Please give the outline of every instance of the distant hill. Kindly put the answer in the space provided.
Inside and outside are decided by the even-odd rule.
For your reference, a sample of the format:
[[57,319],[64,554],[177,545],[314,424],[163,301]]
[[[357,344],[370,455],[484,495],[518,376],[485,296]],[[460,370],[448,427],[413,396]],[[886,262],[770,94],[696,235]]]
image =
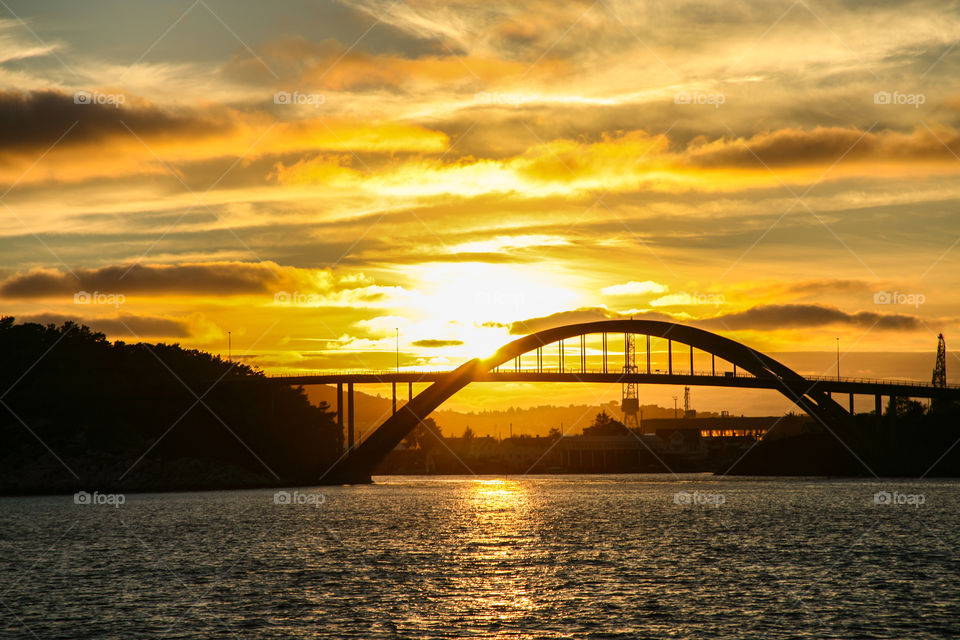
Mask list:
[[[445,435],[461,435],[468,425],[478,436],[509,436],[512,423],[514,435],[537,435],[546,436],[551,428],[562,428],[564,434],[580,433],[584,427],[589,426],[597,413],[601,411],[622,419],[618,403],[614,401],[603,405],[573,405],[563,406],[545,405],[528,408],[514,408],[467,413],[441,409],[434,412],[432,416]],[[355,423],[361,432],[378,426],[391,413],[391,398],[365,394],[358,385],[355,389]],[[304,388],[310,401],[314,403],[325,402],[333,409],[336,405],[336,386],[312,385]],[[644,418],[674,418],[674,409],[651,405],[641,405]],[[406,387],[402,394],[398,388],[399,400],[406,400]],[[698,415],[709,417],[718,414],[706,412]]]

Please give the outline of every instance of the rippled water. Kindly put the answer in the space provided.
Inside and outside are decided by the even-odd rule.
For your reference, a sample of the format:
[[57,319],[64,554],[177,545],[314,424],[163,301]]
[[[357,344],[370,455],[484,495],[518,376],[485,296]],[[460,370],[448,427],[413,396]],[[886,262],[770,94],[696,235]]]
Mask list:
[[371,486],[300,488],[287,504],[276,504],[273,491],[127,495],[123,506],[77,505],[70,496],[0,499],[0,638],[405,638],[450,637],[559,638],[943,638],[960,636],[960,552],[958,548],[959,481],[884,482],[795,479],[729,479],[692,475],[673,479],[663,476],[447,477],[388,477]]

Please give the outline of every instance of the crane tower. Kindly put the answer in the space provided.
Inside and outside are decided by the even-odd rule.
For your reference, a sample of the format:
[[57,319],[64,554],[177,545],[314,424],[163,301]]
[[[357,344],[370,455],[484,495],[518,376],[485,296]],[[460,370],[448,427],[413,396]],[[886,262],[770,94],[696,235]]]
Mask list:
[[[622,395],[621,410],[623,414],[623,422],[629,428],[640,429],[639,416],[639,403],[637,386],[636,382],[624,382],[622,386]],[[638,372],[638,368],[636,364],[636,359],[634,334],[626,333],[625,338],[624,363],[623,374],[634,374]]]

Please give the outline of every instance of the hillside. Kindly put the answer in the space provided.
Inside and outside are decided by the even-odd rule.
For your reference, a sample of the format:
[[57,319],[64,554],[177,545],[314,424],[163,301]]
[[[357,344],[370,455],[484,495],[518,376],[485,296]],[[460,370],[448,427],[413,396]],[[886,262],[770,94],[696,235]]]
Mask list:
[[[512,426],[514,435],[537,435],[546,436],[551,428],[562,428],[564,434],[580,433],[584,427],[589,425],[599,410],[604,410],[609,414],[621,418],[618,403],[612,402],[605,405],[572,405],[564,406],[544,405],[528,408],[513,408],[475,412],[462,412],[440,409],[431,414],[445,435],[459,435],[469,426],[477,435],[508,436]],[[355,423],[360,431],[378,426],[391,412],[391,398],[365,394],[358,385],[355,389]],[[326,402],[333,409],[336,405],[336,388],[332,386],[315,385],[304,387],[312,403]],[[645,418],[674,418],[674,409],[655,405],[642,405],[642,413]],[[405,400],[406,387],[402,388],[401,399]],[[716,415],[703,412],[704,416]]]

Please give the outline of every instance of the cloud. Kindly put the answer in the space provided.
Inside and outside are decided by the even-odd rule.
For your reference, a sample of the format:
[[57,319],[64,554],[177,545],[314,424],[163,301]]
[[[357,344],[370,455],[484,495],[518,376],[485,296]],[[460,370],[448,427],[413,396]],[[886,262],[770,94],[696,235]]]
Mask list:
[[764,305],[738,312],[720,315],[712,318],[697,320],[697,325],[719,331],[726,330],[770,330],[804,328],[838,325],[843,325],[883,330],[902,331],[918,330],[925,326],[918,316],[905,314],[886,314],[864,311],[849,313],[834,307],[812,304],[790,304],[786,305]]
[[524,335],[564,325],[618,319],[628,319],[633,318],[651,320],[673,321],[672,317],[666,314],[655,312],[622,313],[610,310],[604,307],[585,307],[574,310],[561,312],[541,317],[531,318],[511,323],[509,326],[511,335]]
[[59,326],[68,321],[83,325],[112,337],[122,337],[137,338],[141,337],[185,339],[197,336],[203,328],[198,325],[197,318],[177,318],[164,316],[122,315],[112,318],[81,318],[60,314],[45,313],[20,317],[19,321],[43,324],[53,324]]
[[36,269],[23,274],[15,274],[0,283],[0,296],[7,298],[38,298],[71,295],[81,291],[108,293],[121,293],[125,295],[180,295],[219,296],[261,294],[273,295],[282,291],[326,292],[367,287],[371,282],[362,276],[337,277],[329,270],[286,267],[266,261],[261,263],[229,262],[193,263],[170,265],[114,265],[93,269],[77,269],[72,272],[48,269]]
[[[89,93],[123,98],[122,104],[76,103],[73,94],[46,90],[26,93],[0,90],[0,181],[83,181],[94,177],[165,174],[172,171],[189,185],[202,167],[171,167],[172,162],[200,163],[225,158],[244,158],[248,164],[258,157],[325,150],[347,153],[442,152],[447,146],[447,135],[413,123],[382,121],[357,115],[303,114],[285,105],[283,114],[272,114],[258,108],[238,109],[214,103],[195,106],[158,106],[131,95],[106,89]],[[44,162],[34,169],[37,156],[42,153]],[[259,179],[266,184],[263,173]],[[222,177],[223,167],[216,176]]]
[[863,131],[853,127],[815,127],[811,129],[789,128],[754,135],[748,138],[727,138],[691,145],[684,155],[689,164],[704,168],[755,168],[759,166],[782,167],[829,165],[841,158],[848,164],[894,164],[901,165],[916,161],[941,162],[951,159],[956,161],[956,155],[960,150],[960,134],[951,128],[941,127],[935,129],[920,127],[908,133],[891,130]]
[[850,313],[834,307],[812,304],[790,304],[786,305],[761,305],[742,311],[717,315],[709,318],[690,319],[687,315],[646,311],[642,312],[616,312],[603,307],[588,307],[510,323],[510,334],[522,335],[564,325],[616,319],[630,319],[657,320],[691,325],[717,332],[747,330],[769,331],[842,325],[896,331],[910,331],[924,328],[923,322],[918,316],[906,314],[884,314],[866,311]]
[[464,344],[464,342],[460,340],[423,339],[411,342],[412,345],[418,347],[434,348],[450,346],[459,346]]
[[651,293],[662,293],[668,290],[668,286],[649,280],[641,282],[635,281],[630,281],[626,283],[609,286],[601,289],[601,293],[605,295],[615,296],[636,295],[643,295]]
[[[28,93],[0,90],[0,150],[46,148],[70,128],[70,133],[59,143],[65,147],[99,142],[112,137],[131,137],[130,128],[142,137],[165,135],[188,137],[198,142],[210,135],[222,133],[230,129],[229,121],[207,117],[187,110],[164,110],[148,104],[125,104],[120,108],[107,104],[77,104],[73,95],[52,91],[36,91]],[[103,94],[119,95],[104,90]]]

